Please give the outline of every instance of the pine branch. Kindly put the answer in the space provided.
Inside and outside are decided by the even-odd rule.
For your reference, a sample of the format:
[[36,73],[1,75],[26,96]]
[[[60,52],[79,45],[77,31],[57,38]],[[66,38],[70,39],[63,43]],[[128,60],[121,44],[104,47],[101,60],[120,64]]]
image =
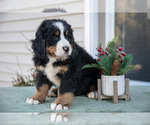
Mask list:
[[135,65],[130,65],[126,66],[125,68],[123,68],[119,71],[119,75],[123,75],[129,73],[135,69]]
[[96,68],[100,70],[100,66],[97,64],[88,64],[86,65],[85,65],[81,68],[83,69],[92,68]]
[[133,59],[133,58],[132,54],[127,54],[129,55],[126,55],[123,62],[121,63],[120,64],[119,71],[119,75],[127,74],[128,73],[135,69],[135,66],[133,65],[129,65],[132,63]]

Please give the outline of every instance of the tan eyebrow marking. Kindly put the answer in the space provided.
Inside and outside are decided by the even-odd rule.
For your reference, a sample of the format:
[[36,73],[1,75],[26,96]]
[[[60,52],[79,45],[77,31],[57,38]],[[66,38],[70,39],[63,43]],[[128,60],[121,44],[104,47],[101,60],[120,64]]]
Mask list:
[[55,35],[59,36],[57,35],[59,35],[59,31],[55,31]]
[[68,30],[66,30],[65,33],[65,35],[68,35]]

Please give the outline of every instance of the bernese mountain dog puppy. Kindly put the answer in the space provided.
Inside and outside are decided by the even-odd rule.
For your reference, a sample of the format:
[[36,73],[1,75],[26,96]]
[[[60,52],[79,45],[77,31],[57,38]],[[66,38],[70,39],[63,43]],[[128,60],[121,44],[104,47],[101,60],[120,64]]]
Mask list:
[[[74,40],[73,31],[71,27],[66,21],[59,19],[54,19],[52,20],[44,20],[39,27],[36,33],[36,37],[32,42],[32,48],[34,53],[34,57],[33,58],[34,64],[38,72],[37,76],[37,80],[36,91],[34,95],[26,100],[26,103],[31,104],[38,104],[44,102],[48,93],[48,92],[52,85],[55,85],[58,89],[58,97],[50,106],[51,110],[59,110],[68,109],[71,105],[73,101],[74,97],[74,95],[84,95],[88,93],[93,92],[97,90],[97,80],[101,75],[100,71],[95,68],[91,68],[82,70],[82,67],[86,64],[96,63],[96,60],[91,57],[85,50],[76,44]],[[92,95],[91,98],[95,98]],[[90,96],[91,93],[88,95]]]

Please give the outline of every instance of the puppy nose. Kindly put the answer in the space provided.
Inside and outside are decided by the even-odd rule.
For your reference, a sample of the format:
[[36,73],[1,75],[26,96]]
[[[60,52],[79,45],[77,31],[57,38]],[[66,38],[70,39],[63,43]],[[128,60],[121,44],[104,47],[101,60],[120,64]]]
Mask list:
[[67,52],[69,51],[69,47],[68,46],[64,46],[63,49],[66,53]]

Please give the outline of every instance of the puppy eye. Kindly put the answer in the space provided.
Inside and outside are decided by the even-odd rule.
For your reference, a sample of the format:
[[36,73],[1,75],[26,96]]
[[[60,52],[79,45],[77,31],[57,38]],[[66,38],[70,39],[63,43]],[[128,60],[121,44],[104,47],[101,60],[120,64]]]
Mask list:
[[55,35],[58,36],[59,36],[59,31],[55,31]]
[[68,34],[68,30],[65,31],[65,36],[69,35]]

